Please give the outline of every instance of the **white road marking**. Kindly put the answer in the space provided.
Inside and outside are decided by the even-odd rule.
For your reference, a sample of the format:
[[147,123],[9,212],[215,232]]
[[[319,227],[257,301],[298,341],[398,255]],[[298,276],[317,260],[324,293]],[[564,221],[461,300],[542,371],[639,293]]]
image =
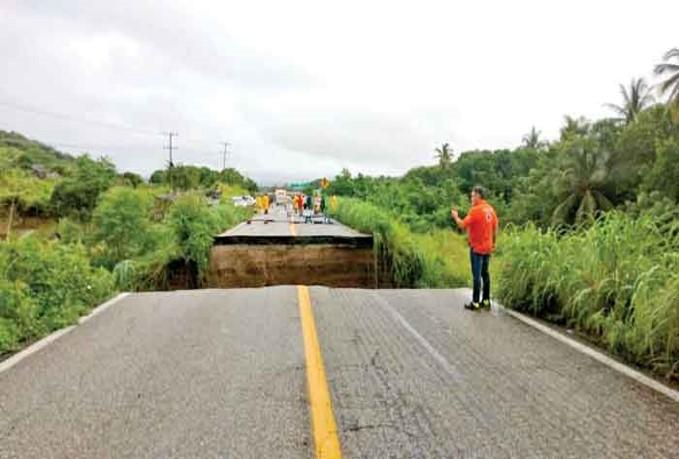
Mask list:
[[679,391],[673,389],[657,381],[630,367],[619,362],[596,350],[562,334],[543,324],[523,314],[513,310],[501,307],[507,314],[536,329],[550,336],[609,367],[627,376],[640,383],[665,395],[674,401],[679,402]]
[[373,295],[373,298],[398,322],[409,332],[422,347],[424,347],[437,363],[457,382],[461,381],[462,377],[459,371],[438,352],[404,317],[383,298],[377,295]]
[[[36,342],[4,361],[0,362],[0,374],[9,369],[26,358],[42,349],[77,327],[77,325],[73,325],[56,331]],[[78,324],[82,324],[107,309],[115,303],[129,295],[129,293],[123,293],[96,307],[86,316],[79,319]]]

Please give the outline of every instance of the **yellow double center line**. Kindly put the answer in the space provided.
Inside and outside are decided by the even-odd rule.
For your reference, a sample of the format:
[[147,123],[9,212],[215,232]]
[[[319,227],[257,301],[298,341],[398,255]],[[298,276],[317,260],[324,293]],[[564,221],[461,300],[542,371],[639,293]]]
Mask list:
[[341,458],[341,453],[330,393],[323,363],[308,287],[304,286],[298,286],[298,299],[304,345],[308,391],[316,458]]

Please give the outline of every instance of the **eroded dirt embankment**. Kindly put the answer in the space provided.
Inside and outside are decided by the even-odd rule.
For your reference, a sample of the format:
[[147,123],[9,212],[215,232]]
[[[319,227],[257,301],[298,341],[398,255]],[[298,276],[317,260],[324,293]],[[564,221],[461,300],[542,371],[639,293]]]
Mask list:
[[208,277],[208,287],[217,288],[253,287],[290,284],[320,285],[336,287],[375,288],[375,262],[372,248],[356,247],[349,245],[322,243],[324,244],[298,244],[294,245],[280,243],[255,245],[251,244],[215,245],[211,250]]

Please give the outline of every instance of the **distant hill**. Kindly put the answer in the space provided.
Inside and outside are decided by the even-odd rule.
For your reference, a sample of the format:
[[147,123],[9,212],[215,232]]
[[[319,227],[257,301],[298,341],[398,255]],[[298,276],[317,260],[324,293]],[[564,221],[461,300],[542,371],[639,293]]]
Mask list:
[[[121,173],[115,170],[114,164],[107,159],[93,160],[86,156],[74,156],[59,151],[52,147],[37,141],[30,139],[19,133],[0,130],[0,171],[5,172],[13,170],[21,175],[25,173],[39,179],[48,179],[59,180],[64,178],[78,176],[79,170],[96,161],[105,167],[110,167],[114,175],[118,176],[117,184],[135,186],[143,181],[142,177],[137,174],[130,172]],[[229,168],[219,171],[205,167],[176,164],[172,170],[173,184],[176,188],[186,191],[195,189],[212,188],[218,183],[240,187],[252,193],[257,190],[257,184],[251,179],[243,175],[235,169]],[[170,185],[167,168],[155,171],[151,176],[150,183],[156,185]]]
[[28,170],[51,172],[55,172],[63,175],[65,171],[73,166],[75,161],[75,157],[57,150],[49,146],[30,139],[18,133],[0,130],[0,168],[4,169],[13,168],[17,168]]

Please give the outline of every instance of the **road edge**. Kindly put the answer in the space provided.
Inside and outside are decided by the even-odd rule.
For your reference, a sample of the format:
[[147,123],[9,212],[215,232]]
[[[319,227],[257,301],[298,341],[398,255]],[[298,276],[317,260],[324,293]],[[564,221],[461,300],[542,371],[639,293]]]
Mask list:
[[88,321],[97,315],[103,312],[114,304],[128,296],[130,292],[123,292],[103,303],[97,306],[93,309],[85,316],[79,318],[78,323],[55,331],[30,345],[0,363],[0,374],[8,370],[23,360],[44,348],[61,337],[67,334],[78,326]]
[[638,383],[654,390],[666,396],[676,402],[679,402],[679,391],[667,386],[635,369],[614,359],[599,351],[559,332],[520,312],[507,308],[493,300],[494,305],[500,310],[527,325],[559,341],[616,371],[634,380]]

